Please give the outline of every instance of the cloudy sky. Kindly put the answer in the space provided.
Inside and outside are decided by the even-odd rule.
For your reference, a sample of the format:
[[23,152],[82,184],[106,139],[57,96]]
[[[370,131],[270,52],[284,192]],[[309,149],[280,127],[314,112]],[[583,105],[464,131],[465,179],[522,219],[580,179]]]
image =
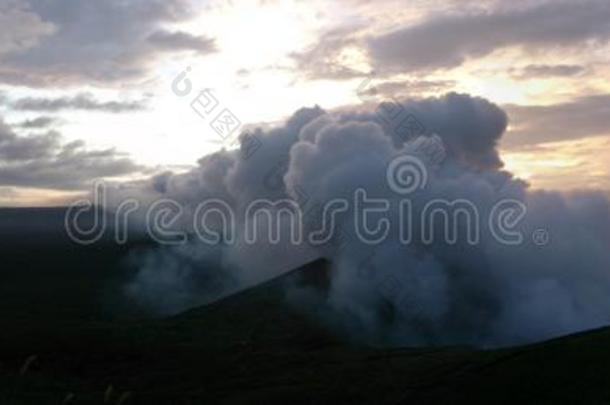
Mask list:
[[253,124],[268,125],[279,122],[303,106],[319,105],[328,110],[361,107],[393,97],[400,99],[439,96],[451,91],[484,97],[504,108],[510,118],[509,131],[501,140],[502,159],[508,168],[536,188],[610,190],[610,3],[606,0],[486,0],[480,1],[436,0],[332,0],[225,0],[0,0],[0,206],[61,204],[78,196],[97,178],[131,180],[166,170],[188,170],[201,156],[232,144],[209,125],[219,112],[229,111],[241,131]]

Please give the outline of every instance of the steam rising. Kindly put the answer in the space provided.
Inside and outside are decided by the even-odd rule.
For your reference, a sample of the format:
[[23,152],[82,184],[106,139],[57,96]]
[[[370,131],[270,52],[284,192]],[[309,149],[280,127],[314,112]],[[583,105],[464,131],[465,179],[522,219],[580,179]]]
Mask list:
[[[429,177],[426,187],[408,196],[416,214],[432,199],[473,201],[484,219],[498,201],[508,199],[523,202],[528,212],[518,227],[524,241],[516,245],[501,244],[483,227],[479,244],[426,242],[417,230],[410,245],[401,244],[394,233],[377,245],[366,244],[353,235],[353,216],[349,211],[341,216],[342,241],[319,248],[292,245],[286,237],[278,245],[262,242],[253,246],[243,242],[243,229],[237,231],[235,243],[207,246],[195,240],[179,247],[162,247],[132,257],[140,272],[127,287],[128,293],[162,313],[171,313],[213,300],[282,273],[316,257],[326,257],[332,265],[330,291],[286,289],[289,300],[305,309],[315,307],[325,322],[351,338],[380,345],[419,345],[470,344],[484,347],[525,343],[610,323],[610,202],[599,193],[562,194],[554,192],[529,190],[527,185],[504,170],[496,145],[508,125],[506,114],[491,102],[466,95],[450,94],[443,97],[404,102],[403,107],[422,124],[418,136],[407,136],[376,111],[328,113],[317,107],[299,110],[282,127],[254,132],[263,146],[247,159],[244,149],[218,152],[201,159],[197,168],[187,173],[159,175],[145,184],[119,188],[111,193],[115,206],[124,198],[135,196],[147,205],[161,198],[171,198],[186,208],[176,228],[192,232],[192,216],[198,203],[217,198],[227,202],[238,213],[238,222],[244,224],[243,208],[254,199],[293,199],[308,213],[313,206],[353,194],[356,189],[365,189],[370,197],[399,202],[402,197],[390,189],[385,180],[388,163],[398,155],[419,155],[426,164]],[[427,161],[421,146],[433,141],[442,143],[444,161]],[[551,239],[543,246],[534,242],[531,236],[543,228]],[[395,209],[389,214],[393,224],[399,220]]]

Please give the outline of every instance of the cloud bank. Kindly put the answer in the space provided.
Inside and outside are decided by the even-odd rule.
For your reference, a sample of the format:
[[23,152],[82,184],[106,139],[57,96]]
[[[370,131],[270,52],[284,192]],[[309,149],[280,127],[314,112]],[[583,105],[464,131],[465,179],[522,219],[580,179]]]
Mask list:
[[499,10],[476,13],[450,15],[426,20],[419,24],[398,29],[389,33],[369,38],[368,47],[375,68],[380,71],[396,71],[400,72],[458,67],[468,59],[484,57],[496,50],[508,47],[522,47],[529,50],[553,47],[558,48],[577,45],[586,46],[588,41],[606,44],[610,36],[610,5],[604,0],[589,0],[581,3],[561,1],[546,2],[526,7],[515,7],[510,10]]
[[[143,169],[129,158],[114,149],[98,150],[89,150],[83,141],[65,142],[60,134],[54,131],[47,131],[41,134],[33,134],[25,135],[17,133],[0,119],[0,187],[14,186],[64,190],[81,190],[89,186],[92,180],[99,178],[119,176],[137,172]],[[34,120],[23,124],[23,128],[35,127],[48,123],[44,120]]]
[[56,112],[66,110],[74,110],[97,111],[113,113],[134,112],[141,111],[146,108],[146,104],[145,100],[131,101],[98,101],[92,94],[86,93],[82,93],[72,97],[48,98],[43,98],[29,97],[18,99],[9,106],[14,110],[23,111],[48,112]]
[[504,107],[517,125],[511,129],[510,136],[506,137],[504,144],[509,147],[525,147],[540,143],[570,140],[599,136],[610,135],[610,94],[595,94],[593,95],[579,97],[569,101],[547,106],[530,106],[508,105]]
[[11,84],[33,86],[44,86],[96,84],[109,85],[143,78],[159,56],[171,52],[195,52],[202,55],[215,51],[214,39],[179,31],[170,31],[167,27],[180,22],[186,21],[198,15],[189,0],[149,1],[132,0],[84,1],[59,0],[51,2],[44,0],[10,0],[3,2],[0,25],[0,82]]
[[[317,107],[299,110],[286,123],[274,129],[254,131],[263,146],[250,156],[244,139],[239,150],[219,152],[201,159],[197,168],[184,174],[167,173],[139,184],[123,185],[112,190],[109,207],[134,196],[147,207],[161,199],[172,199],[184,209],[172,228],[192,234],[195,209],[202,202],[220,198],[237,213],[239,225],[234,242],[209,246],[196,239],[176,247],[162,247],[133,254],[131,264],[140,270],[126,288],[127,294],[161,313],[173,313],[217,298],[282,273],[313,258],[326,257],[331,263],[329,291],[304,288],[286,288],[287,300],[347,338],[378,345],[440,345],[469,344],[483,347],[520,344],[610,324],[610,253],[610,202],[601,194],[583,192],[570,195],[529,190],[527,185],[504,170],[496,146],[507,126],[507,116],[499,107],[483,99],[452,93],[444,97],[409,101],[402,103],[405,114],[412,114],[421,124],[417,133],[405,133],[387,121],[388,105],[375,111],[328,113]],[[370,198],[382,198],[398,206],[402,198],[385,182],[388,164],[398,156],[420,156],[430,176],[425,187],[408,196],[416,215],[433,199],[471,201],[484,219],[498,202],[505,200],[524,204],[528,212],[517,228],[525,238],[517,245],[500,244],[487,229],[482,229],[479,244],[464,243],[465,224],[458,222],[458,243],[425,239],[415,218],[413,240],[406,246],[392,234],[376,244],[366,243],[355,235],[353,208],[340,214],[341,243],[330,243],[321,247],[294,245],[285,237],[277,245],[262,241],[251,246],[244,242],[245,206],[255,199],[292,199],[306,212],[316,211],[311,207],[353,194],[357,189],[365,189]],[[444,160],[432,162],[421,151],[432,142],[442,145]],[[549,232],[549,244],[537,244],[532,237],[540,228]],[[401,218],[394,207],[390,210],[390,222],[396,225]],[[305,214],[303,226],[311,226],[312,216]],[[222,231],[221,221],[212,222],[212,229]]]

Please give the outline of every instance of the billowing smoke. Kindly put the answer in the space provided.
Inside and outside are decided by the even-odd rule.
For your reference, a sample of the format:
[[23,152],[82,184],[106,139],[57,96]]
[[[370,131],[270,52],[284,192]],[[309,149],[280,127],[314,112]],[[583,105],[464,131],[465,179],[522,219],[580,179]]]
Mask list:
[[[162,199],[171,199],[182,211],[170,228],[194,236],[197,232],[193,223],[202,219],[198,206],[207,201],[223,201],[234,213],[237,227],[227,231],[219,215],[206,216],[206,225],[221,236],[214,245],[193,237],[177,246],[163,246],[132,257],[140,272],[127,287],[128,293],[162,313],[171,313],[210,301],[283,273],[319,256],[329,260],[331,281],[328,291],[287,290],[288,299],[305,309],[312,307],[330,325],[351,338],[379,345],[424,345],[467,344],[486,346],[518,344],[610,324],[610,202],[602,194],[535,191],[503,169],[496,145],[508,125],[506,114],[491,102],[466,95],[450,94],[443,97],[381,105],[371,112],[326,112],[317,107],[299,110],[282,126],[269,130],[257,130],[242,139],[241,149],[217,152],[200,160],[198,168],[183,174],[166,173],[142,184],[117,188],[111,194],[111,206],[117,207],[123,199],[135,197],[147,207]],[[336,227],[331,238],[319,246],[291,241],[289,215],[278,215],[282,237],[275,243],[266,237],[248,244],[248,208],[253,201],[292,201],[300,208],[302,229],[316,229],[325,214],[319,208],[339,200],[355,201],[360,197],[381,209],[369,212],[369,238],[363,238],[357,203],[336,212]],[[394,179],[387,174],[390,167],[401,161],[419,163],[419,173],[397,171]],[[261,220],[255,230],[270,233]],[[250,150],[252,136],[257,140],[257,150]],[[445,210],[433,211],[434,203]]]

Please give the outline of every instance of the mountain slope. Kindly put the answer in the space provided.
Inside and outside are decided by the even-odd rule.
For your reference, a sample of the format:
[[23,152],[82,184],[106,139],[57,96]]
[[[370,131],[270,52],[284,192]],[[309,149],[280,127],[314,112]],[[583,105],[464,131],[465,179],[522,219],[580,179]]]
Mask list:
[[115,403],[129,391],[122,404],[285,403],[563,403],[608,403],[610,399],[610,329],[604,329],[519,348],[489,351],[476,351],[463,348],[378,349],[351,344],[329,333],[316,322],[293,308],[285,298],[286,285],[313,285],[323,289],[328,283],[327,263],[318,261],[276,279],[204,307],[194,309],[175,317],[155,320],[119,320],[103,315],[104,302],[97,302],[106,287],[104,280],[117,277],[120,262],[130,247],[119,247],[103,243],[90,248],[58,243],[45,249],[46,242],[24,243],[8,238],[0,248],[4,260],[1,273],[0,340],[0,404],[102,404],[107,393],[113,398],[105,403]]

